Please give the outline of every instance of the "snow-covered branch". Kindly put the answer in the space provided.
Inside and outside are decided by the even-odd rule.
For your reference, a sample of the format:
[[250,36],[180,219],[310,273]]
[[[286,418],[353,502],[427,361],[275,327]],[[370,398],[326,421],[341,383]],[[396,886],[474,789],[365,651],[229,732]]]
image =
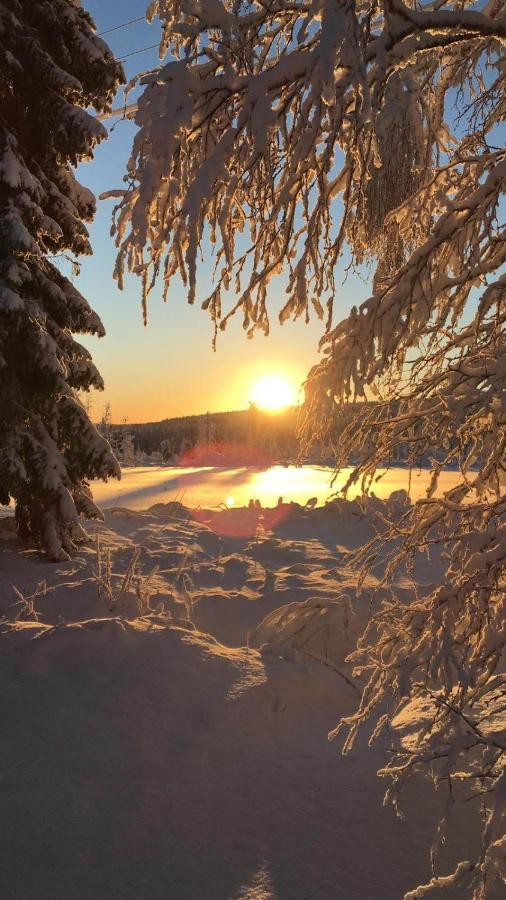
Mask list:
[[[497,678],[504,664],[506,409],[506,224],[504,220],[506,157],[504,150],[506,9],[504,0],[486,2],[330,0],[238,4],[219,0],[156,0],[148,12],[163,22],[162,55],[169,50],[173,59],[145,78],[136,116],[138,130],[115,215],[118,282],[127,269],[142,276],[145,317],[149,290],[160,276],[166,297],[174,275],[187,285],[189,302],[199,297],[219,329],[238,311],[248,333],[269,330],[269,284],[278,273],[289,276],[280,321],[315,313],[326,321],[321,360],[308,375],[302,439],[334,441],[338,468],[357,461],[349,481],[371,491],[378,470],[401,454],[409,465],[431,464],[433,476],[427,497],[358,554],[367,571],[377,562],[378,542],[391,550],[384,578],[437,544],[450,560],[444,582],[412,605],[386,604],[365,635],[353,659],[367,680],[361,707],[348,722],[350,743],[362,722],[388,701],[392,706],[379,725],[410,715],[420,733],[412,747],[400,746],[388,772],[397,786],[412,772],[431,770],[439,779],[487,779],[497,790],[505,742],[489,726],[498,705]],[[472,885],[478,898],[501,869],[501,841],[492,789],[482,801],[489,810],[481,858],[460,865],[450,879],[436,878],[416,896],[449,883]],[[354,265],[374,265],[371,293],[341,323],[334,323],[337,264],[347,246]],[[199,294],[198,259],[208,235],[215,246],[216,280],[208,297]],[[448,465],[460,469],[460,481],[447,496],[438,497],[439,474]]]

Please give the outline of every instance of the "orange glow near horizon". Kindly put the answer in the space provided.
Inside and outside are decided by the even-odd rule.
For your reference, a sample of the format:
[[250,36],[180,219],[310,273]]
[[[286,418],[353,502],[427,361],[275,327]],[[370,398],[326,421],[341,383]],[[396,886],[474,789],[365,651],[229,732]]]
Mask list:
[[262,376],[252,385],[250,400],[259,408],[266,411],[274,412],[281,411],[289,407],[297,404],[297,388],[294,382],[284,375],[276,374],[271,373]]

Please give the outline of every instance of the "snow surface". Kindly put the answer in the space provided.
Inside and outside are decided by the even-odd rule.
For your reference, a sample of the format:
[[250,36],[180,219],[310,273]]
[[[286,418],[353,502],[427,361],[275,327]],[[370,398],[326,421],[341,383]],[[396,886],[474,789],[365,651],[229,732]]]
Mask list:
[[[372,578],[356,598],[353,574],[346,566],[350,552],[372,535],[375,501],[366,509],[358,502],[290,512],[270,530],[245,535],[236,525],[247,510],[222,511],[208,516],[206,524],[189,520],[179,504],[159,504],[144,512],[115,507],[91,530],[100,534],[102,553],[110,549],[114,590],[138,547],[141,573],[153,572],[151,606],[172,614],[140,617],[135,596],[127,593],[112,615],[95,584],[96,550],[91,541],[68,563],[50,564],[17,543],[11,518],[0,521],[0,615],[4,613],[0,656],[2,743],[2,900],[283,900],[394,900],[430,877],[428,851],[442,802],[427,783],[412,784],[405,796],[406,819],[402,821],[382,801],[385,784],[375,775],[387,756],[383,744],[370,749],[362,738],[351,755],[342,758],[339,743],[326,740],[339,718],[356,708],[357,692],[344,659],[372,602]],[[328,640],[314,639],[308,648],[274,647],[261,651],[245,644],[263,644],[261,623],[279,607],[297,603],[330,608]],[[476,850],[477,830],[471,808],[455,824],[440,862],[443,874],[466,852]],[[436,558],[416,565],[416,581],[423,591],[441,576],[441,562]],[[24,610],[13,585],[28,599],[35,592],[34,613]],[[410,596],[411,582],[400,573],[395,590]]]
[[[322,466],[273,466],[266,469],[205,467],[135,467],[123,469],[121,482],[93,482],[93,496],[98,505],[104,507],[120,505],[135,509],[144,509],[155,503],[177,500],[192,508],[198,507],[207,508],[216,507],[232,498],[234,506],[247,505],[250,499],[259,499],[263,506],[275,505],[281,495],[285,501],[304,504],[315,496],[321,505],[344,484],[352,469],[343,469],[332,488],[331,483],[333,469]],[[424,495],[430,481],[430,472],[426,469],[413,472],[410,484],[408,469],[400,467],[390,468],[375,484],[372,491],[379,497],[386,498],[396,490],[408,490],[413,501]],[[457,472],[447,471],[442,473],[439,488],[440,492],[450,489],[458,482]],[[357,486],[349,492],[352,498],[361,492]]]

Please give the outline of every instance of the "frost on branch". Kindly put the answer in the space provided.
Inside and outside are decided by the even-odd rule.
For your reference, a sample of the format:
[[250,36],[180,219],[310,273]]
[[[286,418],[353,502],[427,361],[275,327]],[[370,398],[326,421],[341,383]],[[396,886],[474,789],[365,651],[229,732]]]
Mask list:
[[[457,779],[485,810],[483,854],[414,893],[420,896],[453,880],[481,898],[495,879],[504,877],[501,815],[493,810],[505,749],[504,725],[496,725],[504,699],[496,679],[504,672],[506,398],[504,190],[506,182],[504,141],[506,10],[504,0],[481,3],[332,0],[235,3],[216,0],[156,0],[148,9],[164,26],[160,55],[169,50],[174,59],[145,76],[136,116],[138,130],[114,220],[118,251],[116,274],[120,285],[126,269],[141,275],[145,316],[148,291],[159,276],[167,292],[175,274],[187,285],[189,302],[196,300],[199,252],[208,234],[215,245],[216,280],[204,303],[218,328],[239,311],[248,334],[269,329],[268,285],[278,272],[288,272],[287,296],[279,319],[328,313],[321,360],[307,378],[303,433],[307,441],[339,434],[335,449],[339,467],[359,459],[350,479],[369,491],[378,468],[401,453],[412,466],[426,461],[434,473],[428,496],[381,536],[390,555],[384,577],[435,545],[449,555],[444,584],[412,604],[387,603],[359,644],[355,661],[367,682],[361,706],[349,724],[348,747],[362,722],[390,703],[379,724],[395,723],[408,707],[416,718],[428,702],[432,713],[408,751],[400,747],[388,772],[396,788],[412,771],[429,771],[452,790]],[[355,263],[373,264],[372,294],[337,325],[333,320],[336,265],[346,245]],[[460,483],[440,499],[437,489],[440,471],[449,464],[460,469]],[[374,566],[378,549],[377,543],[360,552],[364,568]],[[231,287],[237,297],[232,309],[221,308]]]
[[86,109],[108,110],[122,72],[104,43],[96,35],[92,21],[77,0],[12,0],[0,3],[0,95],[2,112],[0,138],[0,504],[15,500],[19,533],[41,544],[52,559],[64,559],[84,534],[77,515],[101,516],[93,503],[87,479],[119,475],[119,468],[106,441],[99,435],[75,392],[104,386],[87,350],[74,339],[73,333],[104,335],[102,323],[84,298],[54,264],[54,257],[64,252],[76,255],[91,252],[85,221],[93,219],[95,197],[75,180],[73,166],[92,155],[93,147],[105,137],[105,130]]
[[[149,16],[159,16],[164,26],[161,54],[168,50],[177,58],[141,78],[144,87],[135,117],[138,130],[125,178],[129,183],[116,210],[114,230],[119,248],[116,275],[121,285],[126,268],[143,277],[144,305],[153,280],[161,276],[167,294],[172,278],[177,272],[187,286],[190,303],[195,299],[197,259],[206,224],[216,245],[216,283],[203,304],[223,328],[229,313],[222,313],[222,293],[233,285],[246,330],[268,330],[267,289],[271,278],[285,266],[291,274],[281,320],[307,314],[311,304],[321,316],[325,304],[333,306],[335,265],[346,238],[352,243],[357,259],[379,254],[388,269],[398,261],[399,237],[407,249],[424,233],[444,206],[445,194],[458,182],[463,168],[433,171],[435,162],[454,150],[453,139],[443,118],[447,91],[468,78],[479,88],[477,64],[498,62],[496,49],[506,32],[500,4],[489,4],[486,12],[447,9],[414,11],[395,0],[382,12],[372,3],[343,2],[231,4],[161,0],[150,5]],[[423,185],[420,221],[384,219]],[[461,148],[467,158],[481,157],[475,165],[492,165],[471,142]],[[484,104],[484,114],[500,88],[501,68]]]

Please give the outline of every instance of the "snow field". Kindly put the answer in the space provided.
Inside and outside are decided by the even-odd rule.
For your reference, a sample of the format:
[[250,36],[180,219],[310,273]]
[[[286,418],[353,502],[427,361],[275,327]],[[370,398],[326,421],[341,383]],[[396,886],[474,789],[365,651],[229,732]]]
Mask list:
[[[382,801],[384,785],[375,773],[385,761],[385,746],[369,749],[361,738],[352,754],[342,758],[339,743],[326,740],[341,715],[352,713],[358,697],[345,659],[361,617],[367,614],[372,600],[367,584],[358,604],[353,604],[353,574],[345,568],[350,551],[372,534],[374,515],[336,507],[302,511],[275,528],[246,538],[220,534],[207,525],[174,516],[175,506],[160,504],[144,513],[112,508],[98,527],[102,554],[110,549],[112,587],[116,593],[135,551],[144,578],[152,572],[150,605],[160,612],[141,617],[133,590],[123,597],[112,614],[98,594],[96,581],[97,553],[91,541],[67,564],[47,564],[38,554],[21,549],[5,521],[0,531],[0,613],[4,614],[1,657],[3,744],[3,897],[43,900],[138,900],[332,900],[394,900],[429,876],[428,851],[441,802],[427,784],[411,784],[405,798],[408,816],[403,822]],[[443,858],[444,871],[458,858],[455,842],[474,845],[477,830],[471,814],[452,835]],[[290,631],[294,604],[307,604],[309,641],[298,648]],[[10,585],[15,585],[26,599],[35,592],[34,614],[21,606]],[[437,576],[437,562],[419,570],[420,585]],[[397,590],[409,592],[409,581],[400,576]]]

